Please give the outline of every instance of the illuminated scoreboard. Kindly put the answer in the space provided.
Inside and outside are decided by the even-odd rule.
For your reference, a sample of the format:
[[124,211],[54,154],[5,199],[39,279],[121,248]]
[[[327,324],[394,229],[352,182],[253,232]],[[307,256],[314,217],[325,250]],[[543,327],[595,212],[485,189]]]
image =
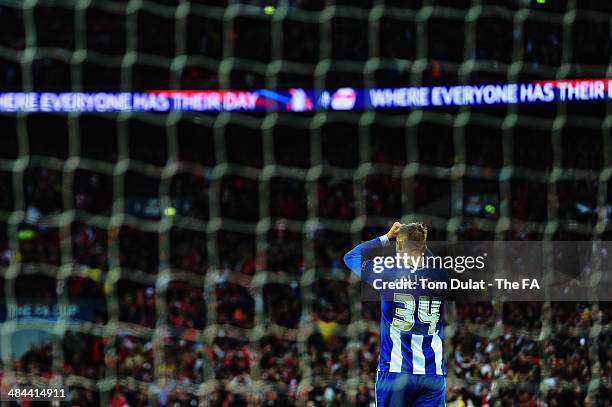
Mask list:
[[284,111],[301,112],[327,110],[338,111],[424,107],[461,106],[578,101],[587,101],[612,99],[612,78],[596,79],[578,79],[537,81],[525,83],[414,87],[357,89],[346,87],[330,90],[309,90],[298,88],[283,90],[268,90],[264,89],[227,91],[223,90],[152,90],[141,92],[63,92],[59,93],[45,92],[10,92],[0,93],[0,112],[164,112],[181,111],[204,112],[239,111]]

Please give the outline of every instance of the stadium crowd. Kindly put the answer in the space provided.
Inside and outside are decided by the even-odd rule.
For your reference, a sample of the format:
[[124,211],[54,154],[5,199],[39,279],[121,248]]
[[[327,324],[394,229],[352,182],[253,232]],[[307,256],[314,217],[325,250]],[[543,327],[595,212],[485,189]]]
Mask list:
[[[376,303],[363,303],[355,310],[350,300],[354,286],[340,262],[343,252],[352,245],[352,236],[320,226],[303,234],[289,230],[289,223],[306,219],[307,195],[286,192],[305,187],[297,182],[270,189],[270,211],[280,214],[265,234],[266,250],[257,252],[257,235],[220,230],[217,236],[177,226],[164,235],[143,231],[138,222],[151,221],[144,212],[133,212],[136,221],[119,228],[101,228],[82,221],[70,224],[69,245],[62,244],[62,229],[41,224],[41,220],[61,213],[65,202],[57,196],[66,188],[57,172],[41,169],[23,181],[27,216],[19,230],[33,230],[33,235],[19,238],[19,253],[12,253],[5,227],[1,247],[5,267],[17,255],[24,267],[61,266],[64,250],[71,250],[73,274],[68,280],[68,299],[94,308],[87,318],[100,328],[117,322],[116,331],[81,331],[68,328],[60,340],[63,357],[61,366],[53,366],[53,343],[37,345],[10,362],[13,370],[27,376],[74,375],[96,381],[111,377],[130,379],[111,388],[112,406],[146,406],[154,400],[163,405],[200,403],[215,406],[312,404],[317,405],[342,405],[349,401],[364,407],[372,403],[372,382],[377,360],[379,311]],[[454,303],[445,316],[457,329],[447,344],[447,362],[449,373],[449,406],[479,406],[498,401],[505,405],[604,405],[610,401],[611,358],[609,334],[591,337],[593,324],[609,325],[612,311],[607,303],[558,303],[545,305],[541,303],[506,303],[499,309],[496,303]],[[362,195],[368,216],[390,216],[401,208],[400,178],[372,177],[367,178]],[[349,187],[330,188],[327,180],[315,190],[320,218],[351,220],[356,210],[351,181],[329,179],[335,184]],[[520,221],[548,221],[547,192],[527,181],[512,189],[508,199],[512,217]],[[58,279],[46,277],[34,283],[31,274],[16,279],[15,290],[17,301],[58,301]],[[190,201],[193,209],[180,215],[209,220],[198,185],[211,185],[195,174],[181,177],[179,187],[171,188],[171,199]],[[112,214],[114,208],[82,204],[93,201],[101,178],[94,173],[76,178],[72,188],[75,208],[87,214]],[[261,205],[258,189],[232,178],[221,199]],[[446,166],[455,159],[451,151],[424,148],[418,159],[431,165]],[[394,144],[377,140],[371,161],[381,165],[394,164]],[[476,227],[482,217],[462,215],[464,238],[490,236]],[[443,190],[416,182],[423,203],[451,197]],[[566,188],[558,204],[559,215],[568,202],[583,202],[585,195],[582,188]],[[74,389],[74,398],[95,404],[101,395],[85,385]],[[219,269],[210,292],[205,291],[210,256],[218,256]],[[344,326],[361,321],[368,327],[356,336],[344,336]],[[277,327],[285,334],[252,337],[254,327]],[[317,278],[306,287],[298,282],[306,277],[308,261],[314,261]],[[568,211],[562,214],[568,220],[593,226],[593,218],[579,218],[578,212]],[[520,165],[544,170],[540,158],[523,158]],[[267,269],[271,280],[258,288],[252,279]],[[118,270],[113,264],[122,266],[116,285],[104,283],[110,274]],[[444,216],[446,209],[435,208],[422,208],[424,215]],[[204,396],[195,395],[202,385],[220,384]],[[481,152],[495,151],[495,140],[480,145]],[[169,239],[169,253],[159,257],[163,239]],[[531,239],[533,235],[520,231],[507,238]],[[529,156],[517,141],[514,157]],[[306,244],[312,244],[314,259],[307,260]],[[356,375],[360,385],[350,388],[345,384]],[[593,379],[601,383],[595,392],[587,388]],[[444,238],[446,230],[433,228],[432,233]],[[32,299],[31,283],[41,288]],[[590,159],[587,155],[575,162],[586,165]],[[295,333],[309,326],[305,338]],[[247,212],[243,220],[258,220]],[[552,334],[540,340],[544,328]],[[350,167],[349,161],[335,164]]]

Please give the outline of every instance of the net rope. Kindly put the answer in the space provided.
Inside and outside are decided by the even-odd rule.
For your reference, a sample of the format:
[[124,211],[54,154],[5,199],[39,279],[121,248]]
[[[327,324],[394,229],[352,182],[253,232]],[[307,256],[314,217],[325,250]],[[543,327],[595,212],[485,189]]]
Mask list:
[[[518,224],[550,240],[566,225],[557,212],[558,182],[573,181],[596,183],[596,224],[575,223],[572,230],[598,240],[610,231],[606,212],[612,169],[610,103],[605,104],[605,118],[569,113],[569,105],[558,103],[553,117],[526,116],[519,105],[510,105],[502,116],[466,106],[452,110],[413,110],[402,115],[385,112],[325,112],[308,115],[277,113],[254,115],[224,112],[214,115],[174,112],[163,115],[129,112],[99,116],[116,124],[117,160],[111,162],[85,156],[81,145],[85,137],[80,114],[63,114],[67,124],[67,159],[35,153],[27,114],[4,115],[15,120],[18,151],[16,159],[0,159],[0,171],[8,172],[13,209],[1,211],[11,263],[0,268],[6,302],[16,302],[16,279],[29,275],[53,277],[60,304],[69,305],[69,278],[90,276],[87,265],[79,264],[74,256],[73,227],[78,223],[106,231],[108,263],[95,279],[105,289],[108,323],[60,321],[54,323],[4,322],[0,328],[4,376],[17,375],[7,355],[11,354],[11,337],[17,330],[37,328],[51,330],[53,337],[53,372],[68,385],[95,390],[108,405],[114,385],[132,386],[152,395],[152,382],[160,387],[170,384],[206,399],[221,384],[231,391],[255,397],[268,389],[284,388],[297,401],[301,390],[317,384],[329,384],[344,391],[352,401],[360,384],[372,385],[373,372],[364,372],[360,366],[361,335],[377,329],[377,322],[363,319],[358,283],[348,272],[319,264],[317,238],[321,231],[350,235],[349,246],[330,250],[337,256],[365,238],[364,230],[382,231],[393,218],[369,213],[365,192],[369,177],[380,175],[400,181],[401,221],[419,220],[446,233],[447,240],[457,239],[465,220],[463,199],[467,177],[497,183],[500,199],[498,219],[476,219],[477,228],[501,239]],[[568,0],[566,12],[549,12],[531,8],[524,1],[515,10],[474,0],[466,10],[435,5],[428,0],[412,11],[376,1],[371,8],[329,4],[316,11],[299,8],[300,2],[279,1],[272,17],[261,13],[262,3],[241,4],[231,0],[226,8],[192,2],[79,0],[73,4],[48,1],[5,1],[2,8],[16,10],[21,14],[25,33],[23,50],[0,44],[0,57],[19,66],[23,91],[37,91],[34,62],[46,58],[68,65],[73,91],[86,91],[85,63],[118,70],[121,91],[136,91],[137,63],[167,72],[169,89],[181,88],[183,72],[194,66],[212,72],[220,89],[235,89],[234,73],[247,70],[270,88],[283,87],[287,76],[312,77],[316,88],[324,88],[339,80],[332,75],[361,76],[366,85],[378,84],[377,71],[405,66],[412,85],[422,84],[429,69],[428,26],[434,19],[462,23],[465,35],[462,61],[439,61],[441,73],[457,73],[458,83],[469,83],[473,72],[486,72],[516,83],[523,74],[560,79],[570,77],[574,71],[572,34],[578,20],[609,24],[609,14],[579,9],[577,0]],[[98,379],[62,374],[65,356],[62,339],[68,329],[110,339],[122,334],[153,341],[153,382],[140,381],[107,365],[105,376]],[[211,353],[206,353],[203,382],[188,384],[168,378],[164,370],[166,337],[182,337],[194,343],[211,344],[218,338],[231,338],[248,343],[254,359],[250,369],[251,383],[217,379]],[[314,308],[317,298],[316,282],[333,280],[349,283],[350,324],[336,326],[334,336],[346,338],[349,356],[347,380],[317,373],[307,340],[320,330]],[[61,211],[42,215],[32,227],[57,229],[61,265],[23,262],[19,231],[28,224],[27,171],[32,166],[61,173]],[[74,35],[74,49],[39,45],[37,9],[41,7],[64,9],[74,14],[74,33],[86,32],[89,12],[94,9],[125,20],[125,52],[113,56],[88,48],[87,35]],[[272,216],[272,184],[281,177],[305,183],[306,219],[282,219],[282,229],[299,234],[302,240],[303,271],[299,274],[272,271],[266,267],[270,233],[279,227],[279,218]],[[131,172],[159,180],[159,208],[177,207],[172,182],[184,173],[207,179],[206,199],[210,215],[203,217],[182,213],[153,220],[129,214],[126,195],[135,186],[126,180]],[[559,333],[552,321],[552,303],[542,304],[541,328],[513,328],[504,324],[492,327],[462,320],[452,304],[447,315],[445,346],[450,385],[473,385],[478,379],[455,378],[452,339],[460,329],[493,340],[509,333],[537,341],[542,357],[542,378],[550,373],[544,342]],[[261,379],[260,359],[263,339],[271,336],[298,343],[300,380],[292,391],[287,383]],[[176,280],[202,289],[206,312],[204,329],[181,330],[168,324],[167,286]],[[494,16],[512,24],[515,37],[511,63],[476,59],[476,26],[481,19]],[[525,23],[552,24],[563,29],[563,44],[559,66],[527,64],[524,43]],[[121,321],[118,282],[127,280],[155,288],[155,327]],[[602,157],[601,169],[582,169],[564,166],[564,130],[571,125],[599,134]],[[75,208],[75,178],[78,171],[88,171],[112,178],[112,209],[108,216]],[[221,299],[216,289],[221,280],[247,288],[254,301],[253,328],[242,328],[217,321]],[[546,184],[547,221],[520,221],[512,217],[512,180],[517,178]],[[266,313],[264,288],[269,284],[298,285],[301,295],[301,314],[295,329],[279,325]],[[551,133],[552,163],[550,170],[537,170],[514,164],[515,136],[523,129]],[[149,249],[159,267],[155,274],[122,266],[121,229],[127,227],[156,235],[158,249]],[[270,63],[239,56],[231,37],[242,17],[270,25]],[[232,176],[255,182],[258,205],[255,222],[223,216],[225,181]],[[172,267],[173,229],[204,234],[207,270],[197,273]],[[254,236],[256,261],[254,275],[225,271],[220,236],[224,231]],[[132,157],[130,121],[139,120],[165,132],[165,164],[157,165]],[[337,58],[333,39],[335,20],[345,18],[366,26],[369,44],[365,61]],[[142,51],[139,15],[144,12],[174,23],[174,55],[170,57]],[[381,21],[391,18],[415,27],[416,37],[413,61],[387,57],[381,50]],[[222,60],[190,53],[187,43],[191,19],[196,17],[221,23],[223,40]],[[286,59],[285,23],[313,24],[320,33],[316,63]],[[499,168],[483,167],[468,161],[468,126],[479,126],[499,135],[502,153]],[[348,168],[331,163],[325,149],[329,126],[355,125],[358,165]],[[336,182],[346,181],[354,198],[354,217],[346,220],[322,216],[321,183],[329,177]],[[213,165],[181,160],[180,125],[190,123],[198,129],[212,129]],[[448,166],[421,162],[424,148],[419,144],[424,123],[450,130],[454,162]],[[586,332],[577,326],[561,333],[567,337],[590,338],[589,353],[593,361],[591,380],[582,386],[589,394],[611,385],[602,381],[597,338],[611,333],[611,325],[598,318]],[[415,186],[420,176],[449,182],[449,214],[430,214],[416,205]],[[232,125],[261,135],[262,167],[233,162],[228,134]],[[402,134],[405,164],[381,164],[372,161],[373,144],[385,135],[382,127]],[[309,158],[308,168],[286,164],[275,150],[277,137],[292,138],[294,134],[308,134],[308,152],[297,146],[289,154]],[[486,384],[495,396],[504,387],[546,391],[545,382],[518,383],[495,377]],[[581,75],[612,74],[610,66],[579,66]],[[503,304],[493,304],[495,320],[502,320]],[[112,341],[105,344],[104,354],[109,357],[117,353]],[[573,388],[575,383],[559,380],[555,387]],[[590,303],[594,314],[607,304]]]

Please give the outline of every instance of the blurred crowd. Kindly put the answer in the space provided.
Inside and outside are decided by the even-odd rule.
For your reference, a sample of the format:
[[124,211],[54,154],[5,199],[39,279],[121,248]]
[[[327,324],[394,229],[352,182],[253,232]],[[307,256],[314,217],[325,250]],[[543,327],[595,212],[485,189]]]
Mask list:
[[[155,7],[138,7],[128,12],[127,6],[107,7],[92,5],[81,11],[72,7],[41,4],[34,7],[8,6],[0,9],[0,45],[6,48],[0,68],[0,78],[5,89],[23,89],[26,83],[38,90],[63,90],[80,86],[87,90],[115,90],[127,83],[133,89],[168,89],[172,86],[187,89],[217,89],[230,83],[234,89],[265,87],[268,83],[266,69],[253,67],[281,60],[302,65],[302,70],[283,67],[273,82],[280,88],[314,86],[316,62],[329,58],[350,62],[359,68],[349,70],[332,64],[324,78],[329,86],[343,85],[362,86],[367,81],[362,68],[368,59],[379,58],[395,63],[380,65],[370,76],[382,86],[405,85],[411,76],[411,62],[418,58],[426,58],[427,63],[421,79],[430,83],[459,81],[458,65],[466,58],[500,65],[486,70],[498,72],[519,59],[525,63],[523,68],[527,74],[546,75],[548,70],[570,62],[573,75],[605,76],[610,50],[609,19],[594,16],[597,12],[603,17],[610,11],[609,3],[596,0],[587,0],[578,2],[556,1],[495,0],[475,4],[471,0],[413,1],[408,4],[397,0],[342,2],[335,8],[324,0],[191,1],[192,7],[187,13],[175,13],[176,0],[154,0]],[[19,60],[10,51],[23,49],[34,46],[40,50],[27,65],[33,79],[29,83]],[[275,33],[274,12],[283,4],[289,4],[289,12],[281,20],[282,37]],[[113,59],[127,52],[142,54],[128,68]],[[88,50],[85,59],[76,65],[59,50],[70,52]],[[374,22],[369,19],[369,11],[376,3],[387,6]],[[235,3],[243,5],[236,15],[224,16],[222,8]],[[228,70],[220,68],[222,62],[233,58],[246,63],[233,63]],[[332,17],[325,19],[325,29],[321,32],[322,20],[303,16],[318,16],[323,12]],[[422,17],[417,10],[435,4],[432,12]],[[330,37],[329,47],[321,47],[323,31]],[[491,75],[475,70],[471,75],[476,79]],[[417,33],[422,31],[427,38],[422,47]],[[190,57],[177,65],[176,55]],[[513,19],[518,12],[525,13],[526,19]],[[574,11],[576,15],[564,20],[563,15]],[[477,18],[473,21],[467,14],[476,11]],[[36,25],[36,30],[29,29],[26,20]],[[200,62],[199,57],[206,57],[206,63]]]
[[[452,110],[414,124],[396,120],[406,112],[354,122],[330,118],[320,124],[307,115],[287,125],[254,127],[249,120],[235,119],[211,127],[198,119],[181,118],[177,124],[133,117],[120,121],[107,117],[0,116],[7,140],[0,156],[4,163],[26,153],[34,158],[0,170],[0,213],[20,213],[0,223],[0,268],[22,265],[15,279],[0,279],[0,290],[19,304],[67,300],[80,306],[79,321],[17,356],[2,357],[0,377],[13,370],[26,381],[38,376],[86,378],[71,388],[72,400],[86,407],[106,402],[114,407],[177,406],[372,406],[374,377],[378,355],[378,304],[359,301],[359,286],[342,263],[342,255],[357,242],[384,233],[383,225],[410,212],[430,223],[431,240],[451,238],[446,223],[451,216],[459,222],[454,237],[467,240],[539,240],[555,220],[555,240],[591,240],[599,223],[609,223],[612,181],[603,192],[599,174],[610,164],[610,145],[601,129],[601,104],[587,104],[587,110],[570,104],[519,108],[516,124],[501,126],[508,109],[503,105],[474,112],[490,114],[495,125],[472,122],[456,126]],[[479,15],[474,26],[475,49],[465,51],[465,18],[470,1],[440,1],[442,12],[428,16],[426,49],[417,48],[419,21],[385,11],[376,25],[377,35],[367,35],[369,13],[329,18],[330,47],[320,47],[321,22],[298,19],[300,10],[321,11],[326,2],[292,0],[292,10],[282,22],[284,46],[272,53],[272,17],[262,12],[263,1],[251,1],[228,25],[223,15],[194,13],[174,19],[141,9],[128,14],[120,7],[98,8],[93,3],[76,17],[74,9],[37,3],[30,12],[38,30],[28,32],[21,7],[0,6],[0,75],[4,90],[24,89],[23,67],[2,51],[36,44],[41,51],[29,65],[36,90],[66,90],[76,83],[88,90],[116,90],[118,83],[129,83],[132,89],[169,88],[216,89],[228,81],[236,88],[268,86],[265,75],[233,65],[222,75],[212,68],[227,58],[264,63],[280,58],[312,67],[312,74],[281,73],[275,86],[314,86],[316,63],[323,57],[361,64],[375,56],[397,62],[368,78],[331,69],[324,78],[328,86],[363,85],[367,78],[385,86],[405,85],[410,78],[410,63],[419,56],[429,60],[421,81],[449,84],[458,80],[458,64],[467,56],[504,67],[520,55],[531,80],[566,62],[574,75],[605,76],[610,54],[609,21],[592,20],[589,11],[611,12],[605,2],[581,1],[572,26],[564,32],[563,17],[569,2],[489,1],[507,12]],[[452,332],[445,343],[449,407],[612,406],[612,307],[606,302],[587,303],[455,303],[449,306],[444,321]],[[142,57],[128,69],[99,61],[129,51],[161,57],[157,65]],[[171,72],[172,59],[178,52],[209,57],[211,64],[187,65]],[[62,59],[60,49],[74,50],[87,48],[86,60],[76,66]],[[384,4],[418,9],[428,1],[404,2],[389,0]],[[349,222],[361,215],[368,219],[364,228],[351,230]],[[521,27],[515,24],[517,9],[531,10]],[[224,0],[190,2],[194,5],[225,6]],[[87,21],[85,32],[78,33],[74,21]],[[563,127],[551,124],[557,114],[563,114]],[[599,124],[582,127],[584,114]],[[407,170],[406,164],[419,164],[415,175]],[[368,8],[373,1],[364,0],[353,6]],[[474,81],[492,77],[473,72]],[[598,238],[610,240],[609,226]],[[494,227],[503,219],[502,236]],[[177,171],[163,174],[159,169],[171,167]],[[129,30],[137,41],[125,42]],[[454,17],[443,17],[446,6]],[[86,379],[105,384],[98,388]]]
[[[369,218],[393,219],[411,198],[416,211],[436,219],[450,215],[451,192],[446,180],[416,175],[411,180],[416,192],[405,196],[405,180],[392,171],[385,175],[369,175],[356,190],[357,181],[329,175],[310,184],[292,178],[272,179],[267,187],[239,176],[221,180],[219,200],[207,193],[215,184],[208,171],[178,174],[171,182],[169,201],[185,203],[176,215],[199,222],[211,219],[210,209],[219,204],[225,221],[255,222],[265,204],[271,216],[268,230],[258,234],[221,227],[217,234],[178,222],[164,233],[141,227],[169,216],[161,210],[150,212],[126,208],[132,220],[119,227],[91,222],[117,212],[115,201],[100,196],[99,187],[112,192],[118,184],[93,171],[75,177],[69,188],[62,173],[42,167],[26,168],[23,183],[25,217],[18,230],[33,232],[23,236],[5,227],[0,241],[3,266],[19,261],[30,270],[63,264],[67,258],[74,270],[62,292],[53,276],[21,275],[14,281],[17,302],[57,301],[64,295],[87,310],[81,317],[103,328],[117,323],[116,329],[91,331],[69,327],[59,341],[36,345],[11,362],[13,371],[50,378],[74,375],[97,381],[113,377],[130,379],[105,392],[114,407],[160,405],[240,406],[245,405],[370,405],[373,401],[373,375],[378,360],[378,304],[350,301],[360,290],[341,263],[342,254],[355,243],[355,236],[320,225],[300,230],[291,227],[314,215],[327,220],[347,221],[363,210]],[[449,377],[448,401],[451,406],[519,405],[523,406],[608,405],[611,399],[612,359],[609,333],[592,336],[593,325],[607,326],[612,318],[612,309],[608,303],[456,303],[450,306],[444,322],[455,330],[445,345]],[[510,219],[521,227],[503,236],[509,239],[537,239],[544,230],[537,228],[556,213],[557,219],[591,229],[599,218],[580,215],[576,203],[597,207],[589,188],[597,188],[597,183],[558,183],[555,192],[530,179],[513,181],[507,197],[482,179],[465,179],[467,193],[491,192],[508,207]],[[402,138],[372,138],[371,162],[380,166],[397,166],[409,158],[397,156],[397,145],[413,141],[420,145],[418,160],[424,164],[447,168],[457,159],[452,144],[438,147],[419,136]],[[490,231],[478,228],[483,219],[496,221],[501,215],[460,213],[462,239],[494,238]],[[521,166],[547,174],[552,164],[523,150],[528,147],[518,141],[511,147]],[[45,222],[71,205],[83,216],[64,229]],[[124,189],[123,200],[159,197],[157,189],[138,185]],[[102,395],[87,386],[73,388],[73,397],[88,405],[98,404]],[[496,139],[481,140],[478,149],[488,156],[500,147]],[[573,161],[578,167],[591,165],[589,154],[576,150]],[[575,230],[561,228],[555,238],[590,237]],[[365,227],[358,239],[382,234],[383,228]],[[364,322],[365,330],[348,336],[344,327]],[[440,240],[448,236],[447,230],[431,226],[431,234]],[[336,159],[334,166],[349,168],[355,164]],[[18,252],[14,254],[8,241],[17,237]],[[310,264],[315,267],[314,281],[307,282]],[[265,269],[268,275],[262,283],[255,280]],[[548,196],[558,192],[554,209]],[[139,145],[129,152],[139,159]],[[61,349],[61,365],[53,361]],[[561,151],[574,146],[565,140]],[[107,282],[111,275],[118,279],[113,285]]]

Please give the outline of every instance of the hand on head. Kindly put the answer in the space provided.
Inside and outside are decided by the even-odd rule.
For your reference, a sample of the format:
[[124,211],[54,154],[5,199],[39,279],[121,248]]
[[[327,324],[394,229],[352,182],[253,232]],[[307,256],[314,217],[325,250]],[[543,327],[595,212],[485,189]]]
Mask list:
[[402,225],[400,222],[394,222],[390,229],[386,234],[389,239],[393,239],[396,238],[399,232]]

